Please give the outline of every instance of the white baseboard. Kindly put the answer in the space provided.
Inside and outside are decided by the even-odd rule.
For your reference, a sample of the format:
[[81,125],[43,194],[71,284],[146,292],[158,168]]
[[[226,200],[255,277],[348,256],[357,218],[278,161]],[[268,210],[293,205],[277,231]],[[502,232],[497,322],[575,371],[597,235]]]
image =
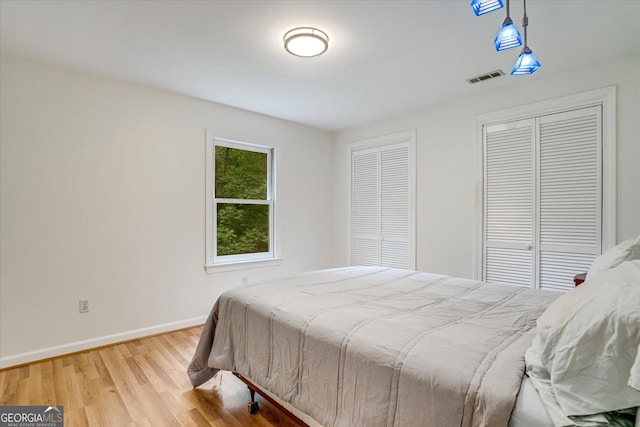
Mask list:
[[207,316],[203,316],[165,324],[90,339],[36,350],[14,355],[6,356],[0,358],[0,368],[6,368],[36,361],[103,346],[157,334],[204,324]]

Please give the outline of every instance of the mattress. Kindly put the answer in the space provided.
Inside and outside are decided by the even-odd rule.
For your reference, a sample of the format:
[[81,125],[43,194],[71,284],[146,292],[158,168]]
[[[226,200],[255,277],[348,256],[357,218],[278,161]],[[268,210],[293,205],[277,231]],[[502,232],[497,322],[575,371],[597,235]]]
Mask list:
[[494,284],[413,271],[378,267],[351,267],[310,272],[298,276],[241,287],[223,294],[213,307],[189,369],[189,375],[194,386],[204,383],[219,370],[234,371],[250,379],[261,388],[324,426],[490,426],[543,427],[545,423],[525,424],[540,415],[527,416],[526,410],[536,405],[520,404],[516,397],[532,391],[524,381],[524,354],[535,332],[535,320],[559,294],[506,285]]

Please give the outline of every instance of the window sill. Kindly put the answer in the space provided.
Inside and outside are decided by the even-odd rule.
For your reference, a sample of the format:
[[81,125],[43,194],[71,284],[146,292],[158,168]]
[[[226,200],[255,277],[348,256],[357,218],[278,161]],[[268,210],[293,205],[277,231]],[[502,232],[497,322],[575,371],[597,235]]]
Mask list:
[[205,265],[205,270],[207,274],[211,274],[243,270],[256,268],[260,268],[276,266],[282,263],[282,258],[272,258],[268,259],[234,262],[215,264]]

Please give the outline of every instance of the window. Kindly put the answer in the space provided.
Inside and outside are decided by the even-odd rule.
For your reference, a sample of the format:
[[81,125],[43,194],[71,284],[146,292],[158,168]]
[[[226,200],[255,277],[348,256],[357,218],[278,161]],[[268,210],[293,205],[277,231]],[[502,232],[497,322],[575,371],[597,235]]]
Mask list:
[[274,148],[216,138],[207,141],[207,222],[206,263],[207,271],[216,266],[227,266],[252,262],[260,262],[275,260],[275,210],[273,184],[273,160]]
[[351,183],[350,188],[350,225],[351,229],[350,254],[350,265],[376,265],[401,268],[415,269],[415,153],[415,131],[409,131],[363,141],[349,145]]
[[613,92],[605,90],[592,93],[596,100],[576,96],[576,102],[561,108],[555,105],[516,120],[496,121],[482,124],[483,152],[483,182],[484,196],[482,217],[481,278],[488,281],[504,282],[544,289],[567,290],[573,287],[573,275],[586,271],[595,257],[611,246],[615,227],[615,216],[611,214],[615,205],[611,188],[616,173],[611,160],[614,150],[612,100]]

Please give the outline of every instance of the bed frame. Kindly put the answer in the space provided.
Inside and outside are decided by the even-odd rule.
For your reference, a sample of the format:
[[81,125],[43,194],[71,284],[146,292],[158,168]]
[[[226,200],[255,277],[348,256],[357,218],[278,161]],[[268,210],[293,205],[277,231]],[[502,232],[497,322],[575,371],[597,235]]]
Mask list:
[[255,394],[257,393],[284,414],[288,416],[297,426],[304,427],[308,427],[308,425],[295,415],[266,393],[262,392],[259,387],[255,385],[249,380],[236,372],[231,373],[247,385],[248,386],[251,401],[247,405],[249,414],[256,414],[259,410],[259,405],[255,398]]

